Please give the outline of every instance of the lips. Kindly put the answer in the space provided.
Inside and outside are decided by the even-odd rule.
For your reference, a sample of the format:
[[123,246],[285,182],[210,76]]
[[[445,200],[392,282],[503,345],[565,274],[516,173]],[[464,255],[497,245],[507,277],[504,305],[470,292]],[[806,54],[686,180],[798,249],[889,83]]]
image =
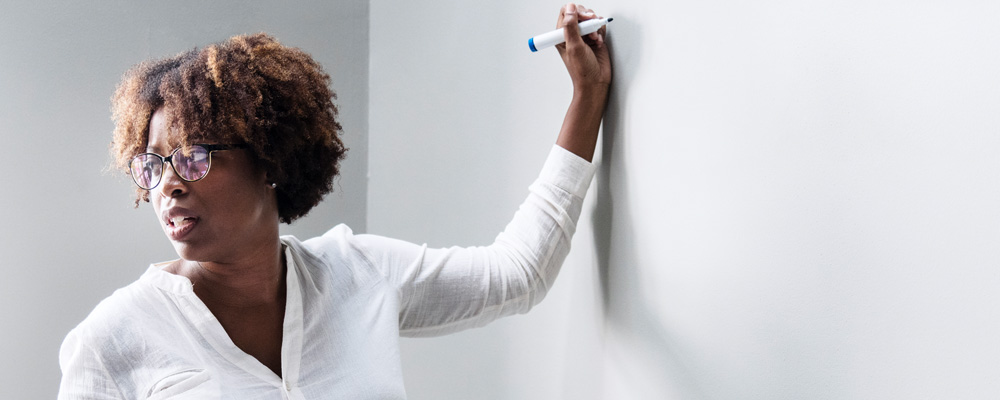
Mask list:
[[187,236],[197,225],[200,220],[199,217],[189,210],[177,207],[164,210],[162,217],[162,222],[167,236],[172,240],[181,240]]

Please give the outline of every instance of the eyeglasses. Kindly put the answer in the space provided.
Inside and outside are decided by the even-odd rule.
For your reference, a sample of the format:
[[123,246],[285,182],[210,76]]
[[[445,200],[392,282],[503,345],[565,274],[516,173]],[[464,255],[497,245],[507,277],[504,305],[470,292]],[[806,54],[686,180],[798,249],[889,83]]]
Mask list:
[[164,157],[154,153],[142,153],[132,158],[129,164],[130,174],[134,182],[142,189],[151,190],[159,184],[161,179],[164,163],[169,162],[175,173],[184,181],[193,182],[205,178],[211,166],[211,153],[218,151],[245,148],[247,145],[201,144],[195,144],[188,146],[180,147],[172,151],[170,156]]

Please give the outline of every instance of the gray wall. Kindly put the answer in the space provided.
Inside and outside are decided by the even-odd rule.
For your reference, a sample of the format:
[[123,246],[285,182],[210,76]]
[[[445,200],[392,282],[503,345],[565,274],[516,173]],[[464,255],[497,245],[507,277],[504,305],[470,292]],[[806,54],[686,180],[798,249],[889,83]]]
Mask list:
[[368,103],[368,2],[316,0],[291,4],[260,1],[130,1],[84,2],[62,1],[5,3],[0,14],[0,133],[4,149],[0,158],[2,205],[0,212],[0,272],[0,355],[0,399],[54,399],[59,379],[57,352],[63,336],[101,300],[115,289],[136,280],[150,262],[177,258],[146,203],[133,210],[130,181],[105,172],[111,129],[109,99],[123,71],[149,57],[164,57],[193,47],[209,44],[239,33],[269,32],[288,45],[300,47],[313,54],[332,76],[334,89],[338,92],[345,143],[351,148],[335,190],[317,210],[282,232],[309,238],[342,221],[361,231],[365,231]]
[[[991,1],[921,2],[883,0],[836,2],[660,2],[624,0],[587,4],[616,19],[609,30],[616,74],[601,144],[600,169],[569,259],[550,296],[530,314],[445,338],[405,340],[403,348],[407,386],[412,398],[579,399],[827,399],[994,398],[1000,391],[1000,264],[1000,183],[995,176],[1000,167],[1000,5]],[[501,3],[372,1],[369,231],[439,246],[489,243],[524,196],[558,130],[571,90],[555,51],[529,54],[524,40],[553,26],[559,2],[518,1]]]

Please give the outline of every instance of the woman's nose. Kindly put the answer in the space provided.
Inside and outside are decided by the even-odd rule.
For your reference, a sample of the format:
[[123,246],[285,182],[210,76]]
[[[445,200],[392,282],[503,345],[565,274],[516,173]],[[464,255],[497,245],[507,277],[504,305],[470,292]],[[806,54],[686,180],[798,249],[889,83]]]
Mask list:
[[174,168],[173,162],[171,161],[166,163],[162,169],[161,181],[158,189],[161,195],[168,197],[176,197],[186,193],[186,182],[181,179]]

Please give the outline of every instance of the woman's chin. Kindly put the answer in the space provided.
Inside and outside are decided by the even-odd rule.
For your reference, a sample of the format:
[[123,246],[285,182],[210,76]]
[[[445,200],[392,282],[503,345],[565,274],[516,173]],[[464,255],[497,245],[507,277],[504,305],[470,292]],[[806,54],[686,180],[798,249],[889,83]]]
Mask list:
[[177,255],[182,259],[189,261],[206,261],[210,258],[205,250],[199,246],[192,245],[191,243],[176,241],[171,241]]

